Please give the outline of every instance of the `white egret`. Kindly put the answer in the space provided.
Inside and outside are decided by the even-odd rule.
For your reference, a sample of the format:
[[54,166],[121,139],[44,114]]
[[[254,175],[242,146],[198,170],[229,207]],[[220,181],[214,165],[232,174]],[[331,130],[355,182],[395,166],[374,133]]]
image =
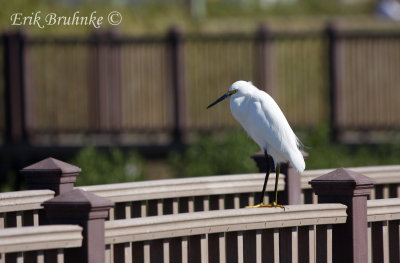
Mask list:
[[[230,98],[230,108],[233,116],[243,127],[248,134],[260,147],[264,153],[267,160],[267,171],[261,195],[260,204],[251,207],[284,207],[277,203],[277,189],[280,170],[280,164],[289,161],[298,173],[304,172],[305,164],[303,156],[299,148],[302,144],[294,133],[284,115],[279,107],[272,97],[265,92],[255,87],[251,82],[241,81],[234,82],[226,93],[207,107],[207,109],[222,101],[227,98]],[[275,200],[269,204],[264,204],[264,194],[270,171],[268,159],[268,154],[273,158],[276,172],[275,191]]]

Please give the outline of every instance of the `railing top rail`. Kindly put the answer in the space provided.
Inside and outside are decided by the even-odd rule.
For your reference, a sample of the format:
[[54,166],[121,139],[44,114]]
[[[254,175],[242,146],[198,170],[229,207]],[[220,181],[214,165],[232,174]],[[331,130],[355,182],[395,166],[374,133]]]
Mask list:
[[[376,180],[376,184],[400,183],[400,165],[385,165],[383,166],[375,166],[357,167],[353,167],[347,168],[351,170],[372,178]],[[312,187],[307,183],[315,178],[333,171],[335,169],[325,169],[307,170],[302,173],[301,178],[301,189],[309,189]]]
[[80,247],[82,244],[82,227],[75,225],[53,225],[49,226],[38,226],[30,227],[12,228],[0,229],[0,253],[4,253],[24,251],[41,250],[60,248]]
[[[264,181],[265,174],[241,174],[235,175],[212,176],[192,178],[170,179],[138,182],[114,184],[103,185],[85,186],[80,188],[116,202],[161,199],[194,196],[246,193],[259,191]],[[267,191],[272,191],[274,186],[275,175],[271,174],[269,182],[267,186]],[[278,190],[283,190],[285,177],[282,173],[279,178]]]
[[[193,196],[216,195],[255,192],[259,191],[264,180],[265,174],[259,173],[254,174],[248,174],[226,175],[191,178],[166,179],[160,180],[125,183],[103,185],[85,186],[79,188],[81,188],[116,202],[147,200]],[[389,165],[385,166],[355,167],[349,169],[370,177],[376,180],[376,184],[400,183],[400,165]],[[302,189],[310,189],[309,181],[317,177],[332,171],[334,169],[321,169],[317,170],[306,170],[301,176],[301,185]],[[285,185],[285,175],[281,174],[279,178],[278,191],[284,190]],[[269,182],[267,186],[267,191],[273,190],[274,184],[274,174],[271,174]]]
[[385,199],[369,200],[367,201],[368,213],[368,222],[380,221],[391,220],[399,220],[400,218],[400,198],[391,198],[389,199]]
[[106,221],[105,226],[105,230],[106,244],[138,241],[194,235],[210,233],[217,233],[235,231],[241,231],[270,228],[313,225],[328,224],[335,224],[344,223],[347,217],[346,210],[347,206],[340,204],[314,204],[312,205],[299,205],[285,206],[285,210],[278,208],[252,209],[219,210],[194,213],[168,215],[164,216],[139,218],[110,221]]
[[0,193],[0,213],[8,212],[13,211],[19,211],[28,210],[41,209],[41,203],[54,197],[54,192],[50,190],[28,190],[26,191],[20,191]]

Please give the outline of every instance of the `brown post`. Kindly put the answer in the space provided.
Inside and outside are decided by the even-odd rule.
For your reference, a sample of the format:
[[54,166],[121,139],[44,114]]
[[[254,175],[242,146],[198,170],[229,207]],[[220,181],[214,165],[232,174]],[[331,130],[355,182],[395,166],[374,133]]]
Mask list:
[[20,31],[14,32],[7,32],[3,35],[4,53],[4,67],[5,89],[5,112],[6,122],[5,141],[11,143],[25,143],[27,140],[27,135],[25,119],[25,97],[24,90],[25,72],[24,67],[26,35]]
[[84,191],[80,189],[75,189],[75,190],[65,193],[43,203],[44,208],[50,222],[54,224],[78,224],[83,227],[83,242],[81,248],[65,249],[65,262],[84,263],[100,263],[105,262],[105,243],[104,220],[108,217],[109,209],[114,206],[114,203],[109,200]]
[[56,196],[73,190],[74,184],[76,180],[77,175],[81,172],[80,168],[75,166],[58,160],[53,158],[47,158],[41,161],[24,168],[19,172],[24,176],[29,189],[33,190],[38,189],[46,189],[53,190]]
[[331,22],[327,25],[326,32],[328,39],[328,51],[329,59],[328,57],[329,69],[329,82],[330,104],[330,113],[331,135],[331,140],[337,140],[341,131],[340,122],[341,116],[344,116],[343,107],[339,106],[340,102],[342,90],[340,82],[343,78],[342,74],[346,69],[344,68],[345,64],[342,60],[344,59],[342,38],[340,36],[340,28],[338,22]]
[[[290,205],[301,204],[301,180],[300,176],[296,171],[291,165],[290,163],[284,163],[286,164],[281,164],[281,168],[280,172],[285,175],[285,189],[283,195],[283,200],[280,200],[280,203]],[[265,157],[263,152],[259,152],[251,156],[256,163],[259,169],[259,173],[266,173],[267,166]],[[271,169],[271,173],[275,171],[274,167],[274,163],[272,158],[273,157],[269,156],[269,160]],[[302,152],[304,158],[308,157],[308,153]]]
[[346,224],[336,224],[332,226],[332,246],[333,262],[338,262],[345,263],[349,262],[356,263],[363,263],[368,262],[368,239],[367,232],[368,228],[367,217],[367,198],[375,182],[370,178],[350,170],[341,168],[334,171],[314,179],[310,183],[318,197],[318,203],[341,203],[346,205],[348,217]]
[[120,48],[121,44],[120,36],[117,31],[110,30],[106,31],[100,30],[96,30],[90,37],[88,69],[89,74],[88,78],[89,102],[88,108],[89,118],[89,128],[90,132],[106,131],[117,132],[121,132],[122,118],[122,112],[121,103],[122,99],[121,82],[121,52]]
[[275,58],[274,37],[273,32],[268,24],[262,23],[259,27],[259,29],[256,34],[255,60],[255,69],[256,69],[254,78],[255,80],[255,84],[258,88],[267,92],[273,97],[276,97],[276,86],[275,81],[276,77],[275,66]]
[[170,30],[169,37],[170,51],[171,60],[170,58],[171,65],[173,97],[172,104],[173,102],[174,120],[174,129],[173,133],[174,141],[178,143],[183,143],[186,141],[187,123],[187,110],[187,92],[186,77],[185,44],[183,32],[179,27],[175,26]]

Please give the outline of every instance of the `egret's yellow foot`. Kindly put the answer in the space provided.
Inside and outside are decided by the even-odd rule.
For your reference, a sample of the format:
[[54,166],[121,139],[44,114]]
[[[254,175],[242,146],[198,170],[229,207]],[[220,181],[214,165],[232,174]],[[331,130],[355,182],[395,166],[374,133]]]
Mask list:
[[275,202],[268,204],[261,203],[257,205],[251,206],[246,206],[246,208],[254,208],[269,207],[277,207],[285,209],[283,205],[278,204]]

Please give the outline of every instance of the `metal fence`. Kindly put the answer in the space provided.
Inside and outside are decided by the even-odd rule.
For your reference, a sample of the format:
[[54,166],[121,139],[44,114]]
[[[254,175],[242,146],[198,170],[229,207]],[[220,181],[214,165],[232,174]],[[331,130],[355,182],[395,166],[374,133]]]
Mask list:
[[1,129],[7,142],[43,143],[43,136],[55,136],[58,141],[60,135],[115,134],[134,135],[149,133],[165,142],[185,140],[188,132],[231,128],[237,125],[225,105],[209,111],[204,110],[206,105],[221,94],[237,79],[252,80],[257,87],[267,91],[275,98],[292,125],[299,127],[314,127],[322,122],[331,122],[335,136],[339,138],[348,131],[385,131],[400,127],[400,118],[398,114],[400,50],[400,31],[349,31],[333,25],[322,31],[276,32],[263,25],[253,34],[241,34],[199,35],[185,34],[175,27],[167,36],[151,37],[128,37],[106,32],[94,34],[89,38],[55,37],[29,37],[19,32],[6,33],[3,39],[4,69],[5,75],[3,96],[5,108],[0,110]]

